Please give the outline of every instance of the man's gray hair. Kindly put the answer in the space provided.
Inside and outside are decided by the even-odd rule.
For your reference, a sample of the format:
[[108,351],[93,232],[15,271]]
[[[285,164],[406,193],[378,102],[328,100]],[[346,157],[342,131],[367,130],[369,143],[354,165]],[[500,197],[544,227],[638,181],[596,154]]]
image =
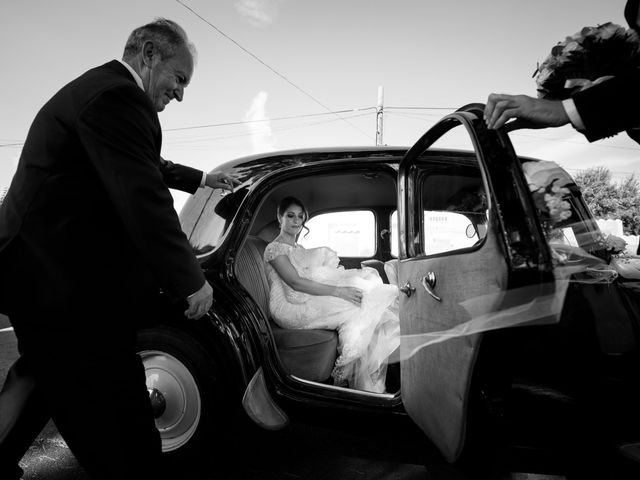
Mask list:
[[137,28],[131,33],[126,43],[123,55],[123,60],[128,60],[140,53],[144,45],[147,41],[151,41],[158,50],[162,60],[172,57],[175,53],[176,49],[184,45],[188,48],[195,62],[196,58],[196,50],[194,45],[190,42],[184,29],[175,22],[164,18],[157,18],[152,22]]

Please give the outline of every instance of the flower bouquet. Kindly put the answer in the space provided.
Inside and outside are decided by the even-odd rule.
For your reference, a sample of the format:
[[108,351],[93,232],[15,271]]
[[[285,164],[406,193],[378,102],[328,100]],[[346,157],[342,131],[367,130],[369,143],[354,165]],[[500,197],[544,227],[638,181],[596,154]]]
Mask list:
[[575,92],[586,88],[603,80],[640,66],[640,38],[635,31],[610,22],[594,27],[588,26],[555,45],[545,60],[537,68],[533,75],[536,79],[538,95],[541,98],[560,100],[568,98]]
[[570,176],[554,162],[544,161],[537,162],[527,162],[523,164],[523,169],[528,182],[532,197],[545,233],[548,236],[562,223],[571,217],[572,213],[571,205],[568,201],[564,200],[564,196],[570,193],[566,185],[574,183]]
[[621,277],[629,279],[640,279],[640,259],[632,257],[626,254],[627,242],[623,239],[614,235],[608,235],[600,234],[597,240],[598,248],[607,255],[609,264],[616,272]]
[[528,183],[534,205],[538,214],[538,218],[543,229],[544,234],[551,247],[550,251],[554,264],[566,264],[569,254],[565,251],[573,248],[564,245],[563,233],[561,229],[572,215],[572,206],[564,197],[571,192],[566,186],[574,183],[573,179],[561,168],[555,162],[545,161],[532,161],[521,164]]
[[627,242],[623,239],[614,235],[609,234],[605,235],[601,233],[596,241],[598,248],[604,251],[608,254],[613,257],[618,257],[624,253],[627,245]]

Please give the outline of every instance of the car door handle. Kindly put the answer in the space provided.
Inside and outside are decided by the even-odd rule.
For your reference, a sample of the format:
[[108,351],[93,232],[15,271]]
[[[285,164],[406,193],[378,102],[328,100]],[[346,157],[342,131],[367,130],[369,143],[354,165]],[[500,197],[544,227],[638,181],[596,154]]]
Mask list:
[[427,275],[422,278],[422,285],[426,292],[437,301],[441,302],[441,297],[437,296],[432,290],[435,289],[436,281],[436,277],[433,272],[429,272]]
[[409,298],[416,289],[415,288],[411,286],[410,282],[407,282],[404,286],[399,289],[402,293],[404,293]]

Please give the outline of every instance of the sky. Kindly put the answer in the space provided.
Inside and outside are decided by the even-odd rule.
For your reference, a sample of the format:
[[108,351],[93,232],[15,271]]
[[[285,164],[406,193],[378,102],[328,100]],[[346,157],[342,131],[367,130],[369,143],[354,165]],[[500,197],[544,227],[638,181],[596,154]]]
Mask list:
[[[160,16],[175,20],[186,30],[198,51],[196,70],[182,103],[173,102],[159,115],[163,130],[163,157],[208,171],[224,161],[251,154],[293,148],[375,145],[376,116],[379,88],[383,87],[383,144],[409,147],[431,126],[450,111],[471,102],[485,102],[490,92],[536,94],[533,73],[557,42],[589,25],[611,22],[626,25],[623,15],[625,0],[445,0],[108,0],[3,0],[0,6],[0,47],[2,54],[0,133],[0,190],[10,182],[31,122],[40,107],[63,85],[90,68],[120,57],[127,37],[133,29]],[[624,134],[590,144],[569,126],[555,129],[514,132],[511,136],[517,153],[558,162],[572,174],[592,166],[607,166],[617,180],[632,174],[640,175],[639,147]],[[173,191],[176,209],[180,209],[188,195]]]

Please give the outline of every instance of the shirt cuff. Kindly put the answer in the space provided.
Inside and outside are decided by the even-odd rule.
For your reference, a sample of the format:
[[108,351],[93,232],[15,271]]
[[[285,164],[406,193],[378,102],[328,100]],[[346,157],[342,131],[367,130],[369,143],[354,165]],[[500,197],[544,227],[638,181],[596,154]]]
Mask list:
[[573,126],[577,130],[585,130],[585,126],[577,109],[573,100],[574,99],[569,98],[562,101],[562,105]]
[[203,188],[205,186],[206,182],[207,175],[206,172],[203,171],[202,174],[202,178],[200,183],[199,188]]

